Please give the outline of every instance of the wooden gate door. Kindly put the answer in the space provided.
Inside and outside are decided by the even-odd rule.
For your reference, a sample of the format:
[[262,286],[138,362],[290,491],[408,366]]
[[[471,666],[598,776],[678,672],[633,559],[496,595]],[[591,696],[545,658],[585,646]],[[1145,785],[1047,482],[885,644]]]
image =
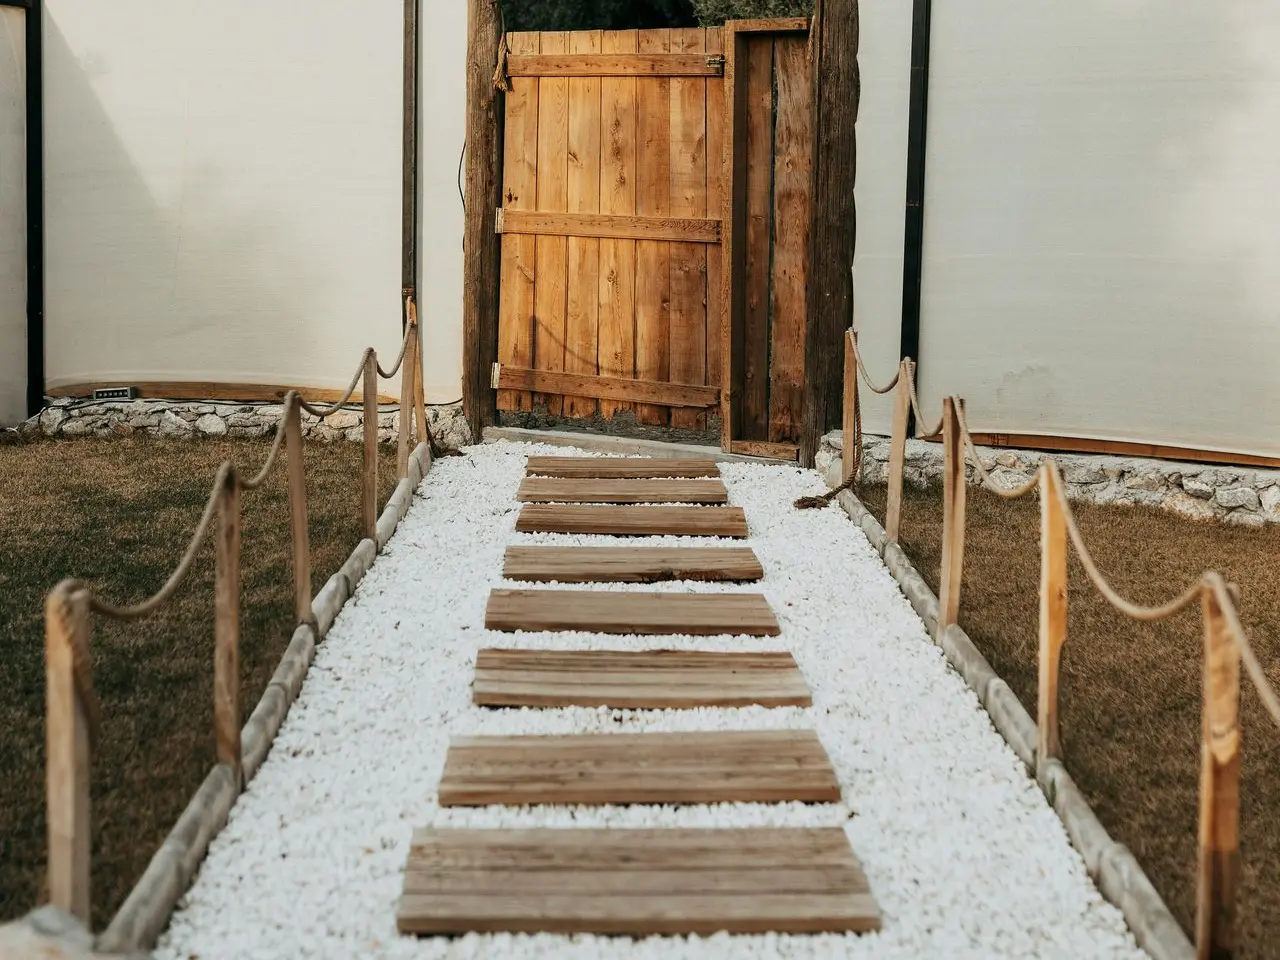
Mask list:
[[502,237],[497,364],[494,377],[498,410],[544,409],[551,414],[579,418],[630,415],[643,424],[714,430],[720,400],[722,317],[721,240],[728,160],[721,29],[509,33],[502,203],[497,224]]

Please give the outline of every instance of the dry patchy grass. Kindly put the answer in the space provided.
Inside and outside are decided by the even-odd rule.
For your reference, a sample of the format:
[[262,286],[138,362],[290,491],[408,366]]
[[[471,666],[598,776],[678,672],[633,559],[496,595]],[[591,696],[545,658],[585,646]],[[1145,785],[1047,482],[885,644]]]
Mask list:
[[[1186,931],[1194,930],[1198,776],[1203,646],[1198,604],[1164,624],[1141,624],[1119,614],[1092,588],[1074,555],[1069,570],[1069,623],[1062,678],[1062,729],[1065,763],[1112,837],[1131,849]],[[1152,509],[1075,505],[1079,527],[1101,571],[1122,594],[1145,604],[1167,600],[1206,569],[1215,569],[1241,587],[1241,618],[1273,683],[1280,685],[1280,524],[1258,530],[1194,523]],[[1039,503],[1033,496],[1010,502],[970,489],[960,622],[978,647],[1035,717],[1039,570]],[[1238,921],[1242,956],[1280,958],[1280,942],[1268,934],[1280,925],[1280,736],[1246,678],[1242,697],[1241,872]],[[936,593],[938,588],[942,518],[941,490],[905,492],[901,545]],[[860,494],[872,513],[883,521],[885,486],[865,487]]]
[[[44,778],[44,680],[42,604],[45,592],[63,577],[83,578],[114,603],[136,602],[158,589],[179,560],[204,505],[217,464],[228,458],[251,474],[263,463],[268,447],[264,441],[175,441],[119,439],[43,442],[0,448],[0,730],[0,920],[23,913],[42,898],[45,853]],[[93,675],[104,718],[103,738],[92,759],[94,924],[101,927],[121,903],[213,763],[212,706],[212,547],[206,543],[184,589],[157,614],[134,625],[95,620],[93,640]],[[258,700],[293,632],[289,513],[283,457],[263,489],[244,495],[242,545],[242,702],[246,717]],[[314,589],[336,570],[360,539],[360,444],[305,444]],[[394,452],[384,449],[380,477],[380,505],[394,486]]]

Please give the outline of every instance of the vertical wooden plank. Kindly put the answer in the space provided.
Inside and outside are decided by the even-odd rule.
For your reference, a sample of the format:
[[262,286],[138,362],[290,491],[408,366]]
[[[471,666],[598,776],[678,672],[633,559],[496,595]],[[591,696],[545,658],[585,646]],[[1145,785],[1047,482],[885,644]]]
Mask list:
[[741,436],[741,413],[744,364],[743,314],[745,303],[746,166],[747,60],[746,37],[738,33],[731,21],[725,25],[723,37],[726,61],[723,81],[725,89],[727,189],[726,218],[722,226],[723,269],[721,298],[723,307],[721,334],[721,448],[728,453],[733,442]]
[[[635,301],[636,283],[636,240],[600,240],[599,332],[598,351],[600,375],[633,379],[636,375]],[[637,81],[633,76],[602,79],[601,96],[602,153],[601,158],[600,208],[602,213],[628,215],[636,214],[637,140]],[[602,53],[636,53],[638,41],[636,30],[604,32]],[[609,400],[600,400],[601,414],[608,419],[620,412],[634,412],[636,404]]]
[[910,409],[909,381],[912,374],[911,361],[905,358],[900,364],[897,386],[894,395],[894,406],[892,424],[891,446],[887,481],[888,485],[885,529],[890,540],[897,542],[900,526],[907,431]]
[[846,333],[844,363],[844,402],[842,418],[842,482],[848,482],[860,465],[859,450],[862,441],[859,428],[857,354],[856,332],[851,328]]
[[[568,80],[567,208],[570,212],[600,213],[601,129],[601,77],[576,77]],[[596,375],[599,371],[597,358],[599,303],[600,241],[595,238],[571,237],[566,239],[568,263],[565,368],[569,372]],[[588,30],[569,33],[569,48],[571,54],[598,54],[602,52],[602,30]],[[566,397],[564,401],[565,416],[579,418],[592,417],[597,413],[598,403],[594,398]]]
[[302,438],[300,396],[292,391],[285,407],[286,451],[290,508],[295,604],[295,624],[313,623],[311,571],[309,548],[309,534]]
[[[636,241],[635,299],[636,377],[640,379],[669,382],[670,276],[670,243],[663,241]],[[637,160],[636,214],[648,216],[667,216],[671,214],[670,139],[671,79],[666,77],[637,79]],[[637,44],[639,53],[664,53],[670,51],[670,35],[667,29],[637,31]],[[638,422],[653,425],[667,425],[670,411],[665,407],[640,403],[636,410]]]
[[[568,254],[567,237],[539,235],[536,239],[535,316],[533,368],[562,373],[566,357]],[[563,77],[541,77],[539,81],[539,100],[536,209],[543,212],[567,212],[568,138],[568,79]],[[568,53],[569,34],[564,32],[540,33],[540,54]],[[563,412],[563,397],[556,395],[535,395],[535,404],[544,405],[549,414],[558,415]]]
[[1061,758],[1058,714],[1059,698],[1059,673],[1062,650],[1067,634],[1067,532],[1060,494],[1061,477],[1053,464],[1047,461],[1040,469],[1041,532],[1041,569],[1039,603],[1038,672],[1038,701],[1037,724],[1039,741],[1036,756],[1037,774],[1042,776],[1046,760]]
[[[533,336],[535,317],[536,237],[529,235],[503,235],[501,241],[501,289],[499,307],[499,363],[530,368],[533,364]],[[511,78],[511,89],[506,95],[502,196],[504,209],[533,210],[537,208],[537,185],[539,82],[537,78]],[[499,390],[497,394],[497,409],[502,410],[531,410],[533,396],[527,391]],[[534,33],[511,33],[507,38],[510,51],[516,54],[538,53],[538,35]]]
[[1237,890],[1240,864],[1239,841],[1241,739],[1239,725],[1240,651],[1233,634],[1239,618],[1227,615],[1233,603],[1219,574],[1210,573],[1202,592],[1202,610],[1205,645],[1203,679],[1203,708],[1199,810],[1196,939],[1197,960],[1216,960],[1235,956],[1237,946],[1235,930]]
[[236,470],[229,469],[218,495],[218,513],[215,537],[214,722],[217,763],[231,765],[239,779],[241,763],[241,729],[239,656],[241,579],[240,568],[241,522],[241,492]]
[[88,924],[90,919],[91,840],[90,829],[90,749],[88,716],[75,684],[75,649],[88,650],[90,625],[87,594],[64,582],[51,591],[46,600],[46,817],[48,852],[47,882],[50,902]]
[[798,36],[778,36],[774,42],[774,82],[775,96],[772,229],[773,237],[770,286],[769,441],[790,443],[798,439],[802,410],[806,316],[806,280],[808,268],[812,178],[811,83],[805,38]]
[[939,642],[947,627],[958,623],[961,593],[965,538],[966,506],[965,457],[957,405],[963,402],[948,396],[944,401],[943,423],[944,451],[944,521],[939,598],[939,614],[935,632]]
[[[671,243],[670,248],[671,296],[669,339],[670,345],[670,380],[677,383],[706,384],[707,272],[707,248],[701,244]],[[706,80],[700,77],[678,77],[671,80],[671,211],[674,216],[707,217]],[[705,30],[701,28],[681,28],[670,31],[672,52],[696,53],[705,51]],[[705,425],[705,414],[695,410],[675,408],[671,414],[672,427],[695,429]]]
[[363,454],[362,485],[362,512],[364,536],[376,543],[377,507],[377,442],[379,423],[377,400],[378,379],[376,353],[371,349],[366,351],[363,381]]
[[739,439],[764,441],[768,439],[768,378],[769,356],[770,260],[773,123],[772,85],[774,42],[770,36],[751,36],[746,42],[746,113],[745,162],[746,166],[745,273],[745,299],[743,323],[744,358]]
[[[728,216],[727,178],[728,174],[726,88],[724,79],[712,77],[705,80],[706,102],[707,214],[709,218],[722,220],[722,236]],[[722,382],[722,362],[721,358],[722,316],[724,312],[722,274],[725,266],[723,243],[706,247],[707,267],[706,300],[707,308],[706,331],[706,383],[719,387]],[[724,54],[723,28],[714,27],[706,29],[706,51],[709,55]]]

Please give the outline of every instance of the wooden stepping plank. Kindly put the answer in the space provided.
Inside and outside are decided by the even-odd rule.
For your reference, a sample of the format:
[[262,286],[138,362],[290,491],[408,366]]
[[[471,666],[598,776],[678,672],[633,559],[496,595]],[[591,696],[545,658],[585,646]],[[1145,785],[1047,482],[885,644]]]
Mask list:
[[729,653],[661,650],[639,651],[577,651],[482,649],[478,655],[473,686],[473,700],[476,705],[495,707],[537,707],[602,706],[631,709],[760,706],[811,706],[811,691],[790,652]]
[[741,507],[691,506],[574,506],[555,504],[525,504],[518,515],[515,528],[517,532],[546,532],[638,536],[719,536],[744,538],[749,535],[745,515]]
[[755,581],[764,577],[763,567],[752,549],[735,547],[688,548],[674,547],[573,547],[516,546],[506,548],[503,576],[510,580],[533,582],[585,583],[590,582],[622,582],[641,583],[678,580],[714,581]]
[[522,502],[595,503],[623,504],[642,503],[665,503],[723,504],[728,502],[728,492],[720,479],[565,479],[528,477],[521,483],[515,499]]
[[545,736],[504,736],[455,738],[450,745],[438,791],[440,806],[564,804],[701,804],[725,802],[838,802],[842,796],[831,762],[812,730],[771,730]]
[[701,636],[724,635],[777,636],[781,630],[765,596],[755,593],[725,594],[698,594],[567,590],[528,590],[492,589],[485,616],[485,629],[500,631],[575,631],[614,634],[658,635],[667,634]]
[[448,935],[471,932],[578,933],[625,936],[778,933],[868,932],[880,929],[880,913],[864,873],[841,828],[696,829],[423,829],[414,831],[396,923],[401,934]]
[[534,456],[528,458],[527,476],[570,478],[683,478],[716,477],[720,475],[716,461],[709,459],[613,458]]

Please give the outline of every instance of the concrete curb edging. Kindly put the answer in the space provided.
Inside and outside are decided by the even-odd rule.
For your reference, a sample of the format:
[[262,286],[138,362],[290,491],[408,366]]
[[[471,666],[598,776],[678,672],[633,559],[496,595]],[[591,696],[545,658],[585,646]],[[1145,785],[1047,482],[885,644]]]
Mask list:
[[[193,880],[213,838],[220,832],[243,788],[258,773],[291,706],[299,694],[318,645],[374,561],[379,548],[368,538],[361,541],[337,573],[330,577],[311,605],[314,624],[299,624],[263,694],[241,732],[242,782],[238,782],[233,767],[220,763],[210,771],[104,933],[97,938],[96,949],[111,953],[126,953],[152,946],[167,926],[176,905]],[[430,451],[424,442],[410,455],[409,478],[401,480],[378,521],[379,532],[387,525],[387,540],[408,511],[416,485],[409,482],[416,475],[420,481],[430,468]]]
[[[1155,960],[1194,960],[1196,950],[1127,847],[1111,839],[1061,761],[1049,760],[1038,782],[1102,895],[1119,909],[1140,947]],[[960,626],[952,625],[936,641],[950,664],[965,680],[989,714],[993,725],[1029,771],[1036,778],[1037,726],[1010,688],[997,674]],[[933,638],[936,633],[939,606],[935,595],[898,545],[889,540],[883,527],[851,492],[843,491],[836,499],[849,517],[864,532]],[[828,465],[823,478],[831,489],[842,483],[842,465],[838,460]]]

